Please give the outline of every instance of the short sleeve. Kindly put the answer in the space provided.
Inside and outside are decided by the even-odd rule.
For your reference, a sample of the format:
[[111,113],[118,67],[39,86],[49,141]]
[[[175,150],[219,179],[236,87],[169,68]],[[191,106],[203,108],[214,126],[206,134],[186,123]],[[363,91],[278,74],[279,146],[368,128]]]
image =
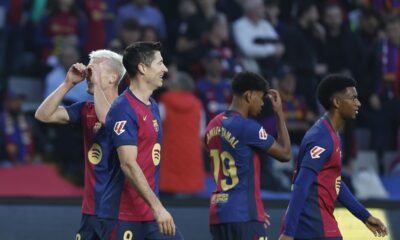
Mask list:
[[111,139],[113,146],[118,147],[124,145],[137,145],[138,126],[137,121],[137,116],[133,109],[129,108],[127,103],[126,105],[121,104],[117,104],[112,106],[106,118],[106,129]]
[[244,132],[244,136],[248,145],[251,146],[256,147],[263,150],[269,149],[274,142],[275,140],[271,135],[267,134],[265,130],[260,124],[253,120],[252,120],[242,123],[245,124]]
[[301,162],[301,167],[306,167],[312,170],[318,174],[322,168],[323,166],[330,158],[332,151],[333,142],[332,139],[324,137],[313,137],[315,138],[311,139],[306,144],[306,146],[303,158]]
[[76,123],[80,121],[81,119],[81,112],[83,107],[85,106],[86,102],[78,102],[66,107],[65,108],[69,116],[69,121],[72,123]]

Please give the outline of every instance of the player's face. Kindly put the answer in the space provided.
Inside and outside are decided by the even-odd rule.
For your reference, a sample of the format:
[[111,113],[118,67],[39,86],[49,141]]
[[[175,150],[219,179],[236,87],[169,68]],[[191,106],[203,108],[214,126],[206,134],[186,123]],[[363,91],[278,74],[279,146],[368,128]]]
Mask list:
[[[111,85],[108,83],[110,83],[114,76],[113,74],[114,72],[112,68],[108,65],[106,60],[104,59],[96,59],[94,60],[89,62],[88,66],[93,66],[92,68],[88,68],[87,71],[87,79],[86,77],[88,87],[87,92],[92,95],[94,94],[94,86],[93,82],[94,80],[94,76],[98,76],[98,83],[100,86],[102,90],[106,90],[107,87]],[[98,71],[97,73],[92,71]]]
[[341,94],[338,95],[338,96],[340,103],[338,110],[344,119],[355,119],[361,105],[360,101],[358,100],[358,96],[357,91],[355,87],[347,87],[345,93]]
[[147,67],[146,76],[146,80],[149,85],[154,89],[156,89],[162,86],[164,74],[168,72],[167,68],[164,64],[163,59],[160,52],[156,51],[154,54],[154,58],[150,65],[150,66]]
[[250,101],[249,115],[253,116],[257,116],[261,111],[262,107],[264,104],[265,93],[262,91],[251,91],[250,94],[251,94]]

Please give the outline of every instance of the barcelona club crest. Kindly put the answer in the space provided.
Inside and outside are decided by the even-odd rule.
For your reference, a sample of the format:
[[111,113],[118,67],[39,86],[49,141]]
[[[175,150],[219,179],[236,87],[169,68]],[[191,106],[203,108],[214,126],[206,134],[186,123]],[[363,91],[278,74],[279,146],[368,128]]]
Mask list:
[[97,133],[100,129],[102,126],[103,125],[99,122],[96,122],[93,128],[93,133]]
[[157,120],[153,120],[153,125],[156,132],[160,131],[159,130],[159,126]]

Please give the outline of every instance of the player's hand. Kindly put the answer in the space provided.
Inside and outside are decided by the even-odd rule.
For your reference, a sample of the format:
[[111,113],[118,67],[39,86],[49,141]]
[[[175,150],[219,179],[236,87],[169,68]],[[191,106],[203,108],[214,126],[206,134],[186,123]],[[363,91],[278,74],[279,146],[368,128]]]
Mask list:
[[65,82],[66,83],[71,86],[73,86],[77,84],[85,79],[85,74],[86,66],[81,63],[75,63],[68,70]]
[[265,213],[265,220],[264,227],[267,228],[271,225],[270,221],[269,218],[270,220],[270,216],[266,211]]
[[100,85],[101,73],[101,72],[98,65],[93,64],[89,64],[86,71],[87,71],[87,80],[91,82],[95,85]]
[[284,235],[286,234],[281,234],[279,238],[279,240],[292,240],[295,238],[288,236]]
[[387,235],[387,228],[379,219],[372,216],[370,216],[365,223],[365,224],[371,232],[373,232],[376,237],[383,237]]
[[270,100],[271,101],[273,110],[277,113],[282,112],[282,103],[280,95],[278,91],[273,89],[269,89],[271,90],[268,90],[267,95]]
[[162,206],[161,206],[153,212],[157,223],[159,227],[160,232],[165,235],[174,236],[176,232],[176,228],[172,217],[168,211]]

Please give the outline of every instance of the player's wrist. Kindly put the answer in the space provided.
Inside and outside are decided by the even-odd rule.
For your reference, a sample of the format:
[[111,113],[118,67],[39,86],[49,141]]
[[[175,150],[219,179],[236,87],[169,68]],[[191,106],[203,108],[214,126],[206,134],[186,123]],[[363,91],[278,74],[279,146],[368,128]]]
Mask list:
[[73,88],[74,86],[73,82],[67,79],[62,83],[62,87],[66,89],[67,90],[69,90]]

